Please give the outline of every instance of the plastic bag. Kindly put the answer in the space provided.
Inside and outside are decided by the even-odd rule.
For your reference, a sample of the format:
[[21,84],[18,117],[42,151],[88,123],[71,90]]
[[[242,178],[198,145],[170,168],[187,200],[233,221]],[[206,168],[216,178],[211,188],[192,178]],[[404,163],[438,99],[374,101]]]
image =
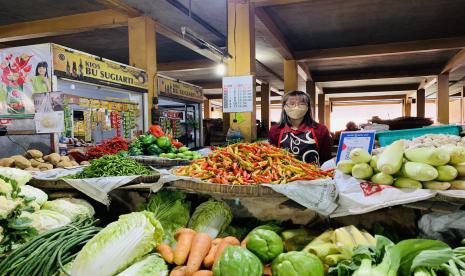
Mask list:
[[431,239],[435,239],[440,240],[447,243],[452,246],[458,246],[462,240],[465,239],[465,211],[460,210],[455,212],[447,214],[435,212],[423,215],[419,221],[418,226],[421,236],[425,238]]

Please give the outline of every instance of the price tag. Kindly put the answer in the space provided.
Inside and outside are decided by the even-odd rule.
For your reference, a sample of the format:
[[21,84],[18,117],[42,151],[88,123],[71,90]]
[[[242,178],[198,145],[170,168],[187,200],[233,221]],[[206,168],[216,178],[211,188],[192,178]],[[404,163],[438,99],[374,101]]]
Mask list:
[[253,112],[253,90],[255,85],[253,76],[239,76],[237,77],[223,77],[223,112],[227,113],[238,112]]

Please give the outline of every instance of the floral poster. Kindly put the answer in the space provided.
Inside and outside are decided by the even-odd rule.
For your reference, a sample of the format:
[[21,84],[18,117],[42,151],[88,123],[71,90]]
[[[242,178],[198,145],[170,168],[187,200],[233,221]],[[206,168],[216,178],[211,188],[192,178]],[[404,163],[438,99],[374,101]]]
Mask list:
[[51,82],[52,69],[51,44],[41,44],[29,46],[0,49],[0,118],[32,118],[35,112],[33,94],[38,93],[50,92],[52,87]]

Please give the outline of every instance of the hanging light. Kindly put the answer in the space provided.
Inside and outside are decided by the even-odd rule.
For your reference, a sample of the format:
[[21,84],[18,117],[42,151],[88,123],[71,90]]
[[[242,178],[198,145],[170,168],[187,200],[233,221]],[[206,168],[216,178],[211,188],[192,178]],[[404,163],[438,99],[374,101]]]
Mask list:
[[215,68],[215,70],[216,74],[220,76],[224,76],[226,72],[226,67],[224,63],[222,62],[218,64],[217,64]]

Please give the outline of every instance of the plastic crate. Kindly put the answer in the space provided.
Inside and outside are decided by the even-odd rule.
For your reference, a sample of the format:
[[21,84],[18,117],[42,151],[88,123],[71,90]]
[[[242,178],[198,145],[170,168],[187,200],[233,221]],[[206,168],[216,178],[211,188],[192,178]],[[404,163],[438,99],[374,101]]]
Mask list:
[[459,135],[462,130],[462,126],[434,126],[430,127],[418,128],[402,130],[385,131],[377,132],[377,138],[379,143],[381,147],[387,146],[397,140],[404,139],[411,139],[422,136],[428,134],[440,134]]

